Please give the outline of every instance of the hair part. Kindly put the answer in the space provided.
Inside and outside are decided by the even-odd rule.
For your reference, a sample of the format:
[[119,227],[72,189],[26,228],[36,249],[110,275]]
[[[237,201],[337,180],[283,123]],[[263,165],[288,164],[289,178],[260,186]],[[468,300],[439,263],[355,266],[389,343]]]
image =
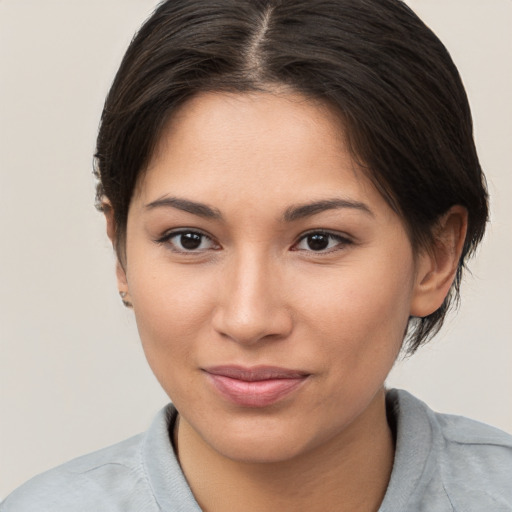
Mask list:
[[98,180],[97,203],[100,207],[107,200],[113,211],[116,228],[115,248],[121,263],[125,262],[125,242],[127,219],[131,200],[153,154],[164,125],[177,109],[194,95],[208,91],[233,92],[271,91],[283,87],[333,106],[340,114],[353,157],[390,205],[403,219],[415,251],[428,249],[434,241],[434,229],[439,219],[453,205],[462,205],[468,210],[468,231],[453,286],[441,308],[425,318],[411,318],[404,346],[411,354],[438,331],[451,304],[457,303],[462,275],[467,260],[483,237],[488,214],[486,185],[475,149],[470,108],[459,73],[442,43],[404,3],[397,0],[195,0],[164,1],[141,28],[130,44],[105,102],[97,143],[95,170]]

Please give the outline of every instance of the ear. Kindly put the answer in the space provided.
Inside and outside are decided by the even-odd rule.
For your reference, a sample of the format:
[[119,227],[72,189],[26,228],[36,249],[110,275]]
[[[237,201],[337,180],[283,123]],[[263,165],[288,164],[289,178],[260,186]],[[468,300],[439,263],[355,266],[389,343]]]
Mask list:
[[120,260],[115,247],[116,229],[116,225],[114,215],[114,211],[109,200],[105,199],[102,203],[102,210],[105,216],[106,222],[106,229],[107,235],[111,242],[116,253],[116,275],[119,293],[124,305],[128,307],[132,306],[129,294],[128,284],[125,270]]
[[422,251],[418,257],[416,280],[410,315],[417,317],[425,317],[436,311],[443,303],[455,278],[466,235],[468,218],[467,209],[457,204],[441,217],[434,231],[434,241],[431,247]]

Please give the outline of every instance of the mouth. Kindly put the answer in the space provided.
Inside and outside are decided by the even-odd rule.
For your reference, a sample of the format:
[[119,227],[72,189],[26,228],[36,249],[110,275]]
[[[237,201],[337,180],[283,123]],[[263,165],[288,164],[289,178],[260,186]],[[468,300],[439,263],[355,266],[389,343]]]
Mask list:
[[249,368],[238,366],[217,366],[203,369],[209,381],[215,390],[225,399],[237,405],[245,407],[265,407],[273,404],[285,398],[298,389],[311,375],[302,371],[270,366],[261,366]]

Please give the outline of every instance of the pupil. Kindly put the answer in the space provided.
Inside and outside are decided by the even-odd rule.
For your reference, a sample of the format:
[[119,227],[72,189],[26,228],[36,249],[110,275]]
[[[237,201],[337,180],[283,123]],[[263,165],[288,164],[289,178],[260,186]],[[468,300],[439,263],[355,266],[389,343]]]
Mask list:
[[200,246],[201,242],[201,235],[199,235],[195,233],[186,233],[181,235],[181,244],[183,248],[191,250],[196,249]]
[[309,235],[307,241],[308,245],[310,249],[316,251],[323,250],[327,248],[329,243],[329,238],[327,235],[319,234],[315,234],[313,235]]

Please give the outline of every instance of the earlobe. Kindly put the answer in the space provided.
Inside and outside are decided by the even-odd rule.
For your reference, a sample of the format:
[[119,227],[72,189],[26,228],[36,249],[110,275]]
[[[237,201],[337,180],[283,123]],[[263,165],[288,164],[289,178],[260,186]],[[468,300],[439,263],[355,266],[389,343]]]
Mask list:
[[411,316],[420,317],[425,317],[436,311],[443,303],[450,289],[456,274],[466,235],[468,214],[466,209],[457,204],[441,217],[434,233],[434,242],[428,250],[424,250],[418,257],[415,289],[411,306]]
[[129,288],[127,280],[126,273],[118,258],[117,257],[116,266],[116,274],[119,293],[123,304],[125,307],[132,308],[133,306],[130,295]]
[[126,274],[125,270],[120,260],[116,250],[116,225],[114,215],[114,211],[109,200],[105,199],[102,203],[102,210],[105,216],[106,222],[106,229],[107,235],[111,242],[116,253],[116,275],[119,293],[120,296],[123,303],[126,307],[133,307],[129,296],[129,292]]

